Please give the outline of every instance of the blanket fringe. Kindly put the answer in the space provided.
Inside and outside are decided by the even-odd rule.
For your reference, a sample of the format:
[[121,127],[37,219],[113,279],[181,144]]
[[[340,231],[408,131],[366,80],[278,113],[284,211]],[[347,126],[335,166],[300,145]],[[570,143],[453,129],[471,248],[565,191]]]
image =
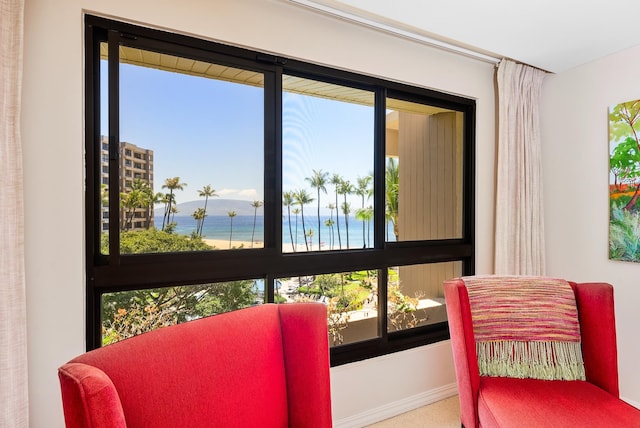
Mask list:
[[546,380],[585,380],[585,372],[580,342],[561,342],[531,341],[527,342],[517,341],[492,341],[488,342],[477,342],[476,346],[480,375],[488,376],[541,379]]

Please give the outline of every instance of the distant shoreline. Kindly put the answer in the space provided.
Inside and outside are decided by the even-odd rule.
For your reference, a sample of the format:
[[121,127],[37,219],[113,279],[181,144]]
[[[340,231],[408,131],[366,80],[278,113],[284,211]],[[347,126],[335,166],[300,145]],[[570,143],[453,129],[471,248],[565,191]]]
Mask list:
[[[237,249],[260,249],[264,248],[264,242],[255,240],[252,248],[251,241],[241,240],[231,240],[231,246],[229,240],[221,239],[216,239],[202,238],[202,241],[215,248],[220,250]],[[284,243],[283,246],[283,252],[293,252],[293,245]]]

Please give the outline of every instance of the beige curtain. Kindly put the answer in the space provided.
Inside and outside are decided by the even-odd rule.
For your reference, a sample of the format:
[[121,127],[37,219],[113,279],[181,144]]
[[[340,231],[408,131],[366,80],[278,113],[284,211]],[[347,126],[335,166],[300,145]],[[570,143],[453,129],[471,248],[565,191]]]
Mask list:
[[24,240],[22,155],[20,137],[20,126],[24,0],[0,0],[0,427],[28,427],[27,358],[26,309],[24,263]]
[[545,275],[545,254],[540,143],[539,120],[539,101],[545,72],[534,68],[507,60],[502,60],[498,67],[497,74],[499,122],[496,198],[495,274],[530,275]]

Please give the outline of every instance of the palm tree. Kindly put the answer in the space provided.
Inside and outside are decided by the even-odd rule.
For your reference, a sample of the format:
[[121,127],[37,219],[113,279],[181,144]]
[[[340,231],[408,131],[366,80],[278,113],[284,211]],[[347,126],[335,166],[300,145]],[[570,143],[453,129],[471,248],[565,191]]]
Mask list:
[[165,183],[161,187],[164,188],[169,189],[169,193],[167,194],[162,230],[165,230],[166,223],[169,223],[170,217],[172,210],[172,206],[175,205],[174,190],[183,190],[187,183],[180,183],[180,177],[174,177],[165,179]]
[[168,217],[170,213],[170,210],[172,206],[175,199],[174,195],[167,193],[163,193],[160,202],[164,203],[164,209],[162,229],[160,229],[164,231],[168,222]]
[[294,200],[292,192],[283,192],[282,196],[283,198],[283,205],[286,206],[287,210],[288,227],[289,229],[292,246],[294,253],[296,249],[292,231],[291,222],[291,207],[294,202]]
[[109,203],[109,195],[108,188],[106,184],[102,183],[100,186],[100,195],[101,205],[104,207],[108,207]]
[[300,209],[296,208],[290,211],[295,215],[295,243],[293,248],[295,252],[296,250],[296,248],[298,236],[298,214],[300,214]]
[[[339,207],[338,199],[339,191],[340,186],[343,180],[341,176],[337,174],[333,174],[329,182],[334,185],[335,201],[335,207]],[[339,222],[339,215],[337,210],[336,213],[336,223],[338,235],[339,248],[342,249],[340,229]]]
[[207,206],[209,197],[216,197],[218,196],[213,188],[208,184],[198,191],[199,196],[201,197],[205,197],[204,212],[203,218],[200,226],[200,230],[199,235],[202,236],[202,230],[204,221],[204,217],[206,217]]
[[180,212],[175,204],[175,198],[174,200],[174,205],[171,207],[170,212],[170,224],[173,223],[174,218],[176,213]]
[[150,221],[153,220],[154,216],[154,209],[155,205],[159,204],[164,203],[165,198],[165,194],[161,192],[158,192],[154,194],[152,199],[152,203],[149,208],[149,217]]
[[135,191],[131,191],[127,192],[121,192],[120,197],[120,205],[122,209],[122,219],[120,227],[122,231],[130,229],[136,208],[140,207],[139,197],[139,193]]
[[326,186],[328,177],[328,173],[321,170],[317,170],[313,169],[312,172],[312,177],[305,178],[310,184],[313,189],[314,187],[317,191],[317,212],[318,234],[318,245],[320,251],[321,241],[321,227],[320,208],[321,204],[320,197],[320,191],[327,193]]
[[373,208],[370,204],[365,210],[365,216],[367,223],[367,242],[369,247],[372,247],[370,234],[371,230],[371,223],[374,217],[374,210]]
[[123,210],[123,223],[120,228],[123,230],[131,229],[136,210],[140,209],[144,209],[147,216],[150,212],[149,207],[153,205],[154,197],[153,191],[147,182],[139,178],[134,180],[129,190],[121,193],[121,199],[120,203]]
[[197,208],[192,215],[192,216],[196,221],[196,229],[195,233],[196,235],[201,237],[202,235],[202,225],[206,216],[206,212],[205,209],[201,208]]
[[353,187],[348,180],[342,180],[338,188],[338,193],[344,196],[344,201],[341,206],[342,210],[345,220],[345,229],[347,249],[349,248],[349,239],[348,226],[349,214],[351,210],[350,208],[350,204],[347,203],[347,195],[353,193]]
[[293,195],[296,202],[300,207],[301,211],[302,224],[306,250],[309,251],[309,247],[307,239],[306,231],[305,227],[304,206],[305,205],[314,201],[305,189],[300,189],[295,191]]
[[230,232],[229,245],[229,249],[233,248],[232,247],[232,240],[233,222],[233,217],[234,217],[238,214],[234,211],[230,211],[229,210],[228,215],[230,219]]
[[309,242],[309,246],[313,251],[312,237],[313,239],[314,232],[312,228],[311,228],[307,231],[306,235],[308,238]]
[[[372,179],[371,175],[363,177],[357,177],[357,186],[354,192],[361,197],[361,210],[364,211],[365,207],[365,196],[370,196],[370,191],[369,186]],[[365,231],[366,221],[364,217],[361,217],[362,223],[362,232],[363,244],[366,248],[365,241],[366,243]]]
[[351,207],[349,203],[345,201],[341,206],[342,211],[345,218],[345,222],[346,244],[346,248],[348,249],[350,248],[349,241],[348,221],[349,215],[351,211]]
[[330,229],[331,235],[330,233],[329,242],[329,248],[333,250],[334,242],[334,231],[333,227],[335,223],[335,221],[331,218],[326,220],[325,221],[325,226]]
[[399,227],[398,223],[399,209],[398,201],[399,191],[399,182],[398,165],[396,162],[395,158],[390,157],[388,160],[385,172],[385,188],[386,208],[385,213],[387,218],[392,222],[394,234],[397,242],[399,239]]
[[365,242],[365,236],[363,232],[363,249],[370,245],[370,223],[373,218],[373,208],[370,206],[366,208],[357,209],[356,214],[356,218],[363,222],[363,226],[366,222],[367,226],[367,236]]
[[263,205],[263,201],[254,201],[250,204],[254,209],[253,229],[252,231],[251,246],[253,249],[254,241],[254,237],[256,225],[257,210]]
[[331,235],[330,240],[332,244],[331,243],[331,248],[332,250],[335,243],[335,233],[333,227],[335,223],[335,221],[333,221],[333,210],[336,209],[336,205],[330,202],[327,206],[328,209],[330,209],[330,213],[331,229]]

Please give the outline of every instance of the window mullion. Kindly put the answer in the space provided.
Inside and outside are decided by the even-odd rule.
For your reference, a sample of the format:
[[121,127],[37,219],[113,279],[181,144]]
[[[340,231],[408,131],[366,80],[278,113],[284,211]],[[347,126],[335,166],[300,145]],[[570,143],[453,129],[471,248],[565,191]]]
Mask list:
[[386,224],[385,205],[386,207],[385,194],[386,138],[386,91],[383,87],[376,91],[375,108],[375,116],[374,125],[375,129],[374,136],[374,237],[374,248],[379,249],[384,248],[386,239],[385,234]]
[[109,205],[109,247],[110,265],[114,266],[119,264],[120,252],[119,248],[120,244],[120,238],[119,234],[120,228],[120,202],[119,189],[120,185],[119,156],[119,130],[120,122],[119,117],[120,113],[119,98],[119,49],[121,36],[119,31],[113,30],[108,32],[108,69],[109,129],[109,187],[108,191]]
[[275,247],[277,252],[281,252],[282,246],[282,222],[276,220],[282,218],[282,205],[281,201],[282,185],[282,95],[281,68],[277,67],[273,73],[269,72],[264,73],[264,84],[265,126],[264,169],[265,173],[264,180],[264,234],[265,248],[271,248]]
[[[385,233],[387,224],[385,210],[386,206],[385,179],[386,155],[386,89],[381,88],[376,91],[374,121],[375,130],[374,135],[374,247],[377,249],[384,249],[386,238]],[[388,335],[387,298],[387,276],[388,278],[387,266],[382,266],[378,271],[378,336],[386,343]]]

